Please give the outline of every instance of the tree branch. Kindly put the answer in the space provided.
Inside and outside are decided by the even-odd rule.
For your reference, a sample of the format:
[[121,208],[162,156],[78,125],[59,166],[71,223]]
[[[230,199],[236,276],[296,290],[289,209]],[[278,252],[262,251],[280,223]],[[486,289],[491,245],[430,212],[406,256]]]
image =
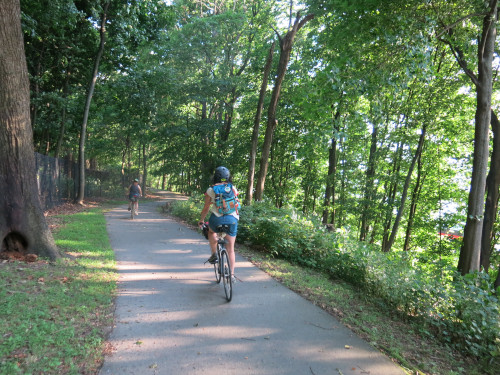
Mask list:
[[307,22],[315,17],[315,15],[313,14],[309,14],[303,18],[299,23],[297,29],[297,31],[301,29],[304,25]]
[[279,43],[281,44],[282,39],[280,35],[277,30],[273,27],[272,28],[272,29],[275,33],[277,36]]
[[482,12],[484,13],[473,13],[463,17],[459,19],[451,24],[447,26],[438,34],[436,36],[437,39],[440,39],[441,36],[453,28],[458,24],[463,21],[469,18],[480,16],[484,16],[488,13]]
[[488,34],[491,26],[496,17],[497,6],[498,0],[491,0],[490,3],[490,10],[485,16],[482,35],[480,43],[478,50],[478,56],[481,60],[482,62],[482,58],[484,53],[485,44],[488,38]]
[[462,51],[458,48],[453,46],[452,43],[444,39],[440,38],[439,39],[440,41],[448,45],[450,48],[456,60],[460,66],[464,71],[466,74],[472,81],[476,87],[480,86],[480,84],[479,80],[472,70],[468,67],[467,62],[466,62]]

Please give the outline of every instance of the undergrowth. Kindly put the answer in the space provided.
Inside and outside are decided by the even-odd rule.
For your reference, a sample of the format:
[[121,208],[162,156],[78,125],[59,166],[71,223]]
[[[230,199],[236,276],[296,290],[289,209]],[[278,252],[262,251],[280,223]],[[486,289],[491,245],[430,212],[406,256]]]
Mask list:
[[[470,274],[463,277],[455,271],[451,261],[432,266],[420,264],[412,253],[404,252],[383,253],[377,248],[355,240],[346,233],[328,231],[317,219],[304,217],[288,209],[277,209],[264,202],[241,208],[238,232],[238,241],[249,245],[272,257],[285,259],[295,264],[325,272],[331,279],[340,279],[353,285],[378,298],[399,315],[401,319],[418,323],[420,336],[437,338],[445,346],[465,354],[477,361],[484,373],[493,374],[500,364],[500,304],[488,275],[483,273]],[[171,207],[171,213],[193,223],[197,223],[203,202],[198,196],[185,201],[176,201]]]

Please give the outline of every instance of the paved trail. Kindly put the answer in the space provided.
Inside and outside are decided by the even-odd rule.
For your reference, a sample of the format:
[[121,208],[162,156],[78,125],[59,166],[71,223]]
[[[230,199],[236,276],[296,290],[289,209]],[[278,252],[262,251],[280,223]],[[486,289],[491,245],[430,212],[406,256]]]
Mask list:
[[[216,284],[212,266],[202,264],[209,256],[208,243],[202,235],[159,213],[158,206],[164,203],[140,202],[140,215],[132,221],[125,206],[114,209],[106,215],[111,244],[115,251],[120,275],[115,317],[116,325],[109,339],[115,351],[105,359],[100,375],[116,374],[209,375],[296,375],[356,375],[360,374],[381,375],[399,375],[405,372],[341,324],[336,319],[280,284],[238,255],[236,274],[241,281],[234,286],[232,303],[226,302],[222,285]],[[174,194],[167,194],[165,198],[173,198]]]

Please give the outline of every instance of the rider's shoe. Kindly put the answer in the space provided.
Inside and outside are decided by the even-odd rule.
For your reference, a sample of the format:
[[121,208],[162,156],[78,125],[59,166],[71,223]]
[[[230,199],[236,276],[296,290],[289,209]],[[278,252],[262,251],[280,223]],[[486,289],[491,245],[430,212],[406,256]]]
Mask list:
[[128,211],[131,211],[131,209],[132,208],[128,207]]
[[211,263],[212,264],[218,263],[217,262],[217,256],[214,252],[207,260],[207,262]]
[[238,280],[233,274],[231,277],[231,284],[232,284],[234,285],[237,281]]

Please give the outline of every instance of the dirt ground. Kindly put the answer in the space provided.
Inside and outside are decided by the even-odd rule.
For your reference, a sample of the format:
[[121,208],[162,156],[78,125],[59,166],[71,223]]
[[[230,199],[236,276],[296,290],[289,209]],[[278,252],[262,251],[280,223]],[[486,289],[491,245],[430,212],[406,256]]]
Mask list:
[[[92,198],[90,199],[86,199],[83,205],[72,203],[65,203],[45,211],[44,212],[49,229],[53,232],[59,228],[62,224],[63,219],[59,216],[75,214],[86,210],[90,208],[98,207],[108,200],[105,198]],[[5,262],[23,261],[21,262],[31,263],[39,261],[37,255],[33,254],[16,251],[0,251],[0,261]],[[148,191],[147,196],[147,200],[157,200],[163,197],[154,191]]]
[[[90,208],[97,207],[106,201],[102,199],[98,200],[93,199],[91,200],[87,200],[84,205],[80,205],[73,203],[66,203],[46,211],[44,213],[49,228],[52,232],[61,226],[62,220],[63,219],[57,216],[65,215],[69,215],[84,211],[85,210]],[[43,260],[39,260],[36,254],[25,253],[18,251],[0,251],[0,261],[4,263],[18,261],[29,263],[40,262],[47,262]]]

